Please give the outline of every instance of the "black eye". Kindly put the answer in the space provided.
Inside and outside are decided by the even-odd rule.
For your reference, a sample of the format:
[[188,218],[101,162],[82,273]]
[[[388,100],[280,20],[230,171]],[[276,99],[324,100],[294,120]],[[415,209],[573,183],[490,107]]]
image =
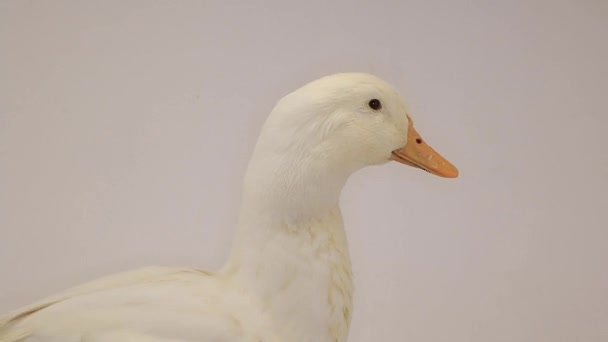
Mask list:
[[371,99],[368,104],[370,108],[372,108],[374,110],[378,110],[382,108],[381,102],[377,99]]

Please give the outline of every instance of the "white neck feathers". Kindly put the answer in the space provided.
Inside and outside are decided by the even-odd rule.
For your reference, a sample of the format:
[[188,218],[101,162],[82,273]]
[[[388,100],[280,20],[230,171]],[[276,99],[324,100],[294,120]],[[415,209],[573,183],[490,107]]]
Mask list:
[[262,302],[277,321],[277,327],[289,341],[303,341],[311,336],[318,336],[317,342],[346,340],[352,304],[352,280],[351,267],[341,214],[338,205],[340,193],[349,173],[342,171],[326,169],[323,160],[298,157],[297,161],[254,154],[244,184],[243,199],[238,226],[230,259],[223,272]]

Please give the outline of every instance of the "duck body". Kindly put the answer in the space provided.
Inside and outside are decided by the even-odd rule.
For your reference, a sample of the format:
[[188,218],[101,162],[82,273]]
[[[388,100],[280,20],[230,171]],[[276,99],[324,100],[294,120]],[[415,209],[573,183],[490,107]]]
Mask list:
[[248,255],[249,263],[229,264],[219,272],[213,273],[187,268],[171,268],[151,267],[102,278],[67,291],[20,310],[0,321],[0,341],[124,341],[307,341],[312,337],[316,341],[346,341],[352,303],[352,279],[343,230],[338,229],[342,221],[339,213],[331,211],[325,220],[268,232],[266,245],[257,256]]
[[151,267],[101,278],[38,302],[0,318],[0,342],[110,341],[161,342],[170,341],[275,342],[343,342],[347,340],[352,310],[352,274],[347,241],[339,205],[340,194],[349,176],[362,167],[396,161],[446,177],[456,177],[457,170],[421,140],[413,126],[402,100],[392,87],[374,76],[360,73],[347,73],[328,76],[312,82],[281,99],[270,114],[260,134],[245,176],[239,218],[231,252],[224,266],[214,273],[188,268]]

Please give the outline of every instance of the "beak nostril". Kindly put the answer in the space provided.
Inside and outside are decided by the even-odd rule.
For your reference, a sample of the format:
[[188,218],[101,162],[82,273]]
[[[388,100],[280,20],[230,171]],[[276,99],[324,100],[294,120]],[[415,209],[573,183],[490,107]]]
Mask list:
[[422,143],[422,139],[420,138],[418,138],[415,140],[417,144],[421,144]]

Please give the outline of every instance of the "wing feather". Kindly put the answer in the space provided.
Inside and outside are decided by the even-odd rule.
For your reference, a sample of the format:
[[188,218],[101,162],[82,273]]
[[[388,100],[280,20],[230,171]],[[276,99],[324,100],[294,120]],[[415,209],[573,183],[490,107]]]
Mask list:
[[[194,274],[207,276],[211,275],[204,271],[186,268],[154,267],[147,267],[140,269],[116,274],[109,276],[103,277],[67,290],[10,313],[0,318],[0,341],[5,342],[15,342],[24,341],[29,337],[33,336],[34,332],[29,329],[27,325],[20,324],[36,314],[68,300],[76,297],[138,284],[142,284],[166,281],[173,279],[181,274]],[[127,336],[136,333],[125,331],[115,333],[115,334]],[[144,339],[145,335],[141,335],[142,341],[153,341]],[[31,341],[39,341],[37,338]]]

